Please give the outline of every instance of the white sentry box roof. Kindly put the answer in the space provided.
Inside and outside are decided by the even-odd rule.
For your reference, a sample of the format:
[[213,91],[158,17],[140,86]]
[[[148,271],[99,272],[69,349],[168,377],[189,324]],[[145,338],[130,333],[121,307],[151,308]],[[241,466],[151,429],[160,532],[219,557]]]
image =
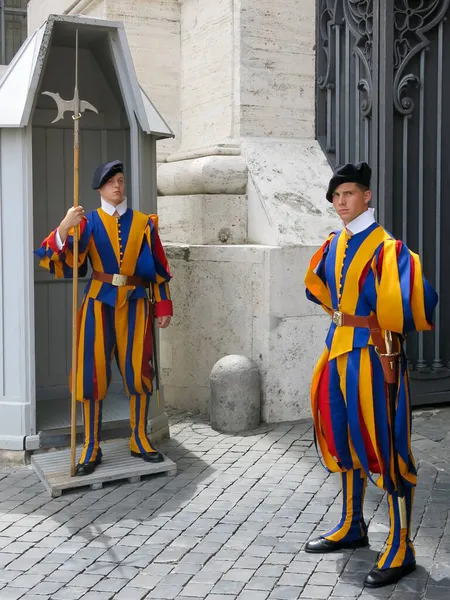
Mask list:
[[27,38],[0,81],[0,128],[14,128],[27,126],[30,121],[40,81],[43,74],[53,35],[56,27],[60,39],[67,35],[74,39],[74,32],[77,28],[81,35],[95,42],[95,37],[107,33],[114,68],[123,93],[123,99],[129,113],[134,113],[143,131],[159,139],[173,137],[172,131],[138,83],[123,24],[95,18],[74,16],[51,15],[45,23],[31,36]]

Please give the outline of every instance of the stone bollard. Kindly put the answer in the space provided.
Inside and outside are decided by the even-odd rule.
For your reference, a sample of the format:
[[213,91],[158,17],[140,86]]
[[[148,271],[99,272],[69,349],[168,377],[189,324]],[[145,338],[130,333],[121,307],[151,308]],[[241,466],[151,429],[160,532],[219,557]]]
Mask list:
[[210,408],[211,427],[215,430],[227,433],[235,433],[256,428],[260,423],[261,400],[260,396],[261,390],[259,368],[250,360],[243,356],[235,355],[229,355],[219,360],[212,369],[210,376],[211,399]]

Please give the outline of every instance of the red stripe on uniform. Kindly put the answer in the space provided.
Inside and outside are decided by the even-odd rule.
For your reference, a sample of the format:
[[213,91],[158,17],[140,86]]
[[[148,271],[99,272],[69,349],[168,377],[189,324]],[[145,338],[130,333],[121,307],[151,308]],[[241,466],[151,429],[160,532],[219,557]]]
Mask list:
[[364,268],[361,274],[359,281],[359,293],[361,293],[368,274],[370,270],[371,266],[371,261],[369,261]]
[[381,249],[378,257],[377,270],[378,277],[380,280],[382,273],[383,262],[384,254],[384,244]]
[[170,276],[170,272],[168,263],[161,241],[156,227],[153,222],[152,240],[153,244],[152,250],[154,254],[169,276]]
[[332,455],[339,459],[336,448],[333,431],[329,397],[329,364],[328,362],[325,368],[321,375],[320,382],[318,388],[318,408],[320,415],[321,425],[323,429],[329,450]]
[[367,429],[364,422],[360,405],[360,403],[358,400],[358,405],[359,421],[361,432],[369,464],[369,468],[372,473],[380,473],[382,472],[371,440]]

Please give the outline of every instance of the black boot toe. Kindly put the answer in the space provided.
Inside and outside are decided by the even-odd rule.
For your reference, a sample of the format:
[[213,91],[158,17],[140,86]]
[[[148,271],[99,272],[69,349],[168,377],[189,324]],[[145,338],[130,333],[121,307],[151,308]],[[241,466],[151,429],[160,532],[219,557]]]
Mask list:
[[396,583],[405,576],[413,572],[416,568],[416,562],[400,567],[384,569],[384,570],[374,567],[366,576],[364,582],[365,587],[376,588],[382,587]]
[[162,453],[159,451],[155,449],[155,451],[153,452],[137,453],[138,452],[131,451],[131,456],[139,458],[142,458],[145,462],[154,463],[159,463],[164,461],[164,457]]
[[335,542],[322,537],[316,538],[306,543],[305,551],[309,553],[329,553],[345,549],[353,549],[365,547],[369,545],[368,537],[364,535],[364,537],[354,541],[347,542],[343,541]]
[[96,460],[85,463],[80,463],[76,466],[76,470],[75,474],[77,475],[84,476],[92,474],[95,470],[96,466],[102,463],[102,453],[100,449],[97,454]]

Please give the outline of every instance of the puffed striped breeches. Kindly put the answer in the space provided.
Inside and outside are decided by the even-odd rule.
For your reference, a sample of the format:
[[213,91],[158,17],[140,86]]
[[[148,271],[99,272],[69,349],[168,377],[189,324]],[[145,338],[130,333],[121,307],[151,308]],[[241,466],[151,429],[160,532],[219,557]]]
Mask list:
[[76,396],[83,406],[83,418],[85,430],[85,444],[80,462],[84,463],[96,460],[99,450],[103,400],[106,396],[111,379],[111,362],[115,356],[130,402],[131,450],[140,454],[153,451],[146,432],[153,373],[151,362],[152,358],[152,338],[151,317],[148,300],[142,298],[130,301],[121,306],[113,307],[87,297],[81,305],[78,316],[78,360]]
[[312,405],[316,431],[325,464],[332,471],[341,471],[343,506],[342,518],[334,528],[322,536],[336,542],[359,540],[367,534],[367,527],[363,515],[364,498],[368,475],[381,474],[376,484],[387,491],[390,520],[390,531],[385,550],[379,558],[378,565],[380,569],[394,568],[410,564],[414,561],[414,548],[411,539],[411,514],[417,477],[410,442],[410,425],[411,415],[408,374],[404,364],[398,388],[398,399],[395,431],[399,464],[404,480],[407,523],[406,528],[402,530],[398,502],[398,494],[394,487],[392,473],[394,460],[390,440],[392,427],[381,365],[373,347],[355,350],[328,361],[328,351],[324,352],[316,368],[312,389]]
[[126,302],[123,306],[113,307],[90,298],[86,298],[80,308],[78,318],[78,362],[76,395],[78,400],[102,400],[106,395],[111,379],[111,361],[115,355],[128,395],[152,393],[152,335],[148,300],[143,298]]

